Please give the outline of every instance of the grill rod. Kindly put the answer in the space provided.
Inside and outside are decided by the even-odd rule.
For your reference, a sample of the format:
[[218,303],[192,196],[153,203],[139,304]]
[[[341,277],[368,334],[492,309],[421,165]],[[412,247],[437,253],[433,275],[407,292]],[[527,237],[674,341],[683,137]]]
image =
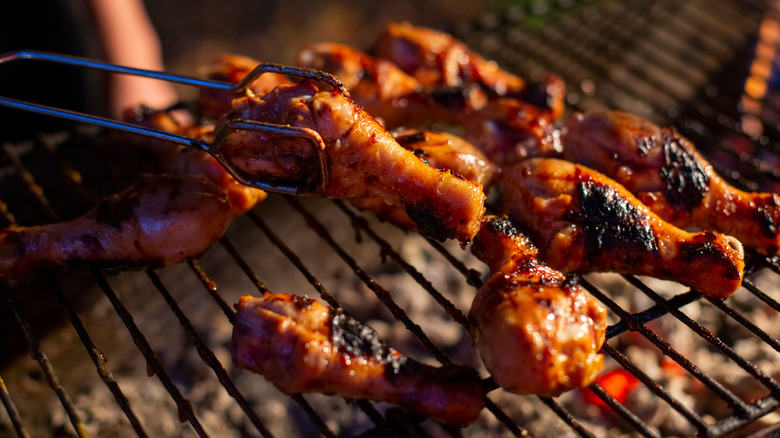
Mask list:
[[[272,192],[290,194],[303,194],[310,193],[327,185],[328,177],[324,151],[325,146],[320,134],[309,128],[239,119],[227,120],[216,134],[211,142],[102,117],[0,96],[0,104],[11,108],[63,119],[78,123],[89,124],[186,146],[210,154],[238,183],[254,188]],[[240,130],[260,132],[272,135],[305,140],[309,145],[316,160],[317,185],[306,184],[300,185],[275,182],[272,177],[248,172],[233,163],[231,157],[223,154],[220,149],[233,133]],[[343,85],[332,75],[316,70],[297,68],[269,63],[258,64],[245,78],[235,84],[201,79],[155,71],[126,67],[75,56],[33,51],[18,51],[0,55],[0,65],[23,61],[43,61],[155,79],[202,88],[212,88],[237,95],[245,90],[262,74],[271,73],[315,81],[345,93]],[[307,181],[312,175],[300,175],[300,181]]]

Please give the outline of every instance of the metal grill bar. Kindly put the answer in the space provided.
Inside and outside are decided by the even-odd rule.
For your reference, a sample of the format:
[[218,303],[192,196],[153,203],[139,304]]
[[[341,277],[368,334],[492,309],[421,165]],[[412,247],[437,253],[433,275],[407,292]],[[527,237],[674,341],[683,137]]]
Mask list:
[[76,411],[67,393],[60,383],[52,365],[33,332],[27,321],[21,313],[14,298],[4,285],[1,289],[10,307],[32,350],[33,355],[39,364],[49,384],[56,394],[60,401],[77,435],[82,438],[88,436],[82,420]]
[[630,361],[625,355],[618,351],[608,343],[604,343],[602,351],[608,354],[620,364],[625,369],[629,371],[649,389],[687,419],[697,430],[700,435],[705,435],[708,426],[705,422],[702,417],[691,411],[679,401],[673,397],[656,382],[651,379],[648,375]]
[[334,250],[352,269],[390,311],[395,319],[402,323],[420,342],[423,347],[440,363],[446,365],[454,365],[444,352],[429,339],[420,326],[413,322],[395,302],[389,292],[380,285],[366,272],[362,269],[358,263],[337,244],[331,235],[321,223],[295,198],[286,198],[293,207],[305,218],[307,225],[311,228],[326,242],[331,246]]
[[402,269],[418,282],[425,290],[444,310],[453,320],[468,328],[468,320],[465,314],[439,292],[434,287],[432,283],[425,278],[423,274],[410,264],[401,258],[399,254],[393,250],[389,242],[382,238],[368,226],[368,222],[363,218],[358,216],[345,207],[343,203],[337,201],[336,205],[349,217],[352,224],[357,230],[367,233],[371,239],[381,247],[381,254],[387,255],[400,265]]
[[21,419],[2,378],[0,376],[0,399],[6,409],[15,431],[20,438],[29,438],[29,434],[24,427]]
[[582,285],[592,294],[606,305],[619,317],[621,321],[625,321],[633,331],[637,331],[650,341],[664,353],[684,368],[693,375],[738,412],[743,415],[747,413],[748,409],[747,405],[734,394],[719,383],[706,374],[681,354],[674,349],[659,336],[647,327],[644,323],[633,320],[630,313],[623,309],[601,291],[587,281],[583,280]]
[[746,279],[742,284],[745,289],[749,291],[775,310],[776,311],[780,312],[780,303],[770,297],[755,286],[751,281]]
[[[277,247],[293,262],[327,302],[334,308],[341,308],[341,306],[325,289],[306,266],[302,263],[299,257],[293,253],[262,219],[254,212],[250,212],[250,216],[259,228],[261,228]],[[261,293],[270,292],[250,266],[246,263],[241,254],[227,238],[223,237],[221,242],[244,272],[256,286]],[[324,421],[311,407],[300,394],[290,396],[300,405],[318,427],[324,436],[334,436],[333,432],[329,429]],[[380,413],[366,400],[357,400],[356,403],[369,417],[379,429],[386,429],[390,427]],[[231,323],[235,318],[235,313],[231,311]],[[346,254],[345,250],[341,249],[342,253]],[[338,245],[334,241],[332,245]]]
[[197,332],[195,328],[183,312],[160,279],[158,275],[152,270],[147,270],[147,273],[164,298],[166,302],[177,318],[182,326],[190,336],[194,343],[198,353],[203,361],[212,369],[230,396],[236,400],[259,433],[265,437],[272,437],[270,433],[262,423],[257,414],[244,396],[240,393],[222,365],[203,339]]
[[253,211],[248,214],[253,221],[265,234],[296,267],[304,276],[307,280],[317,291],[322,299],[334,308],[341,308],[340,304],[334,298],[315,277],[302,261],[284,242],[267,224],[262,218]]
[[669,306],[667,302],[659,295],[654,291],[634,278],[629,278],[630,282],[652,299],[659,305],[664,307],[673,315],[701,337],[739,365],[744,370],[760,381],[775,394],[780,394],[780,388],[775,380],[768,376],[760,370],[753,364],[743,358],[703,326],[694,321],[677,308]]
[[123,304],[106,279],[100,272],[94,271],[95,276],[98,284],[108,298],[130,333],[134,342],[145,358],[151,371],[155,374],[170,394],[179,410],[179,415],[187,420],[199,436],[204,437],[208,436],[193,410],[191,402],[184,397],[144,335],[135,323],[132,315]]
[[[224,379],[226,385],[230,386],[235,393],[241,400],[239,404],[244,412],[254,417],[253,424],[255,420],[264,430],[260,432],[266,436],[271,436],[270,432],[262,424],[254,410],[247,400],[240,394],[220,363],[214,354],[205,344],[185,315],[178,306],[168,292],[161,280],[155,275],[154,282],[158,289],[164,296],[169,305],[184,326],[191,335],[200,339],[196,344],[201,355],[205,354],[210,359],[209,367],[221,369],[220,383]],[[235,313],[217,292],[217,286],[199,266],[197,262],[193,261],[189,263],[201,282],[223,311],[232,325],[235,321]],[[244,259],[227,237],[221,237],[220,242],[228,251],[233,258],[260,293],[270,292],[259,277]],[[321,434],[328,437],[336,437],[324,421],[312,408],[302,395],[294,395],[290,396],[304,411],[318,428]]]
[[[609,328],[607,334],[609,339],[630,330],[639,332],[724,400],[732,405],[735,415],[721,419],[714,425],[706,425],[698,414],[689,411],[620,353],[607,344],[604,350],[626,369],[630,371],[652,391],[693,424],[701,435],[721,436],[778,407],[778,385],[773,379],[735,353],[721,341],[716,339],[712,344],[773,392],[770,397],[747,404],[706,375],[644,325],[669,313],[683,323],[690,320],[690,329],[706,340],[713,339],[708,330],[692,320],[680,310],[683,306],[699,299],[701,295],[693,291],[666,299],[661,298],[651,290],[648,295],[656,301],[656,305],[642,312],[631,314],[609,298],[608,294],[585,281],[585,285],[621,319]],[[612,81],[618,85],[605,87],[604,95],[591,96],[581,95],[575,107],[588,108],[608,104],[617,106],[640,98],[650,103],[653,111],[665,114],[664,105],[684,106],[667,115],[681,125],[689,136],[717,145],[716,131],[739,132],[738,112],[733,111],[733,104],[743,90],[732,87],[723,87],[717,95],[710,98],[705,94],[690,101],[677,98],[676,93],[649,93],[648,90],[661,85],[670,86],[667,75],[648,76],[643,73],[639,64],[629,64],[628,75]],[[341,203],[335,205],[344,212],[357,232],[366,234],[379,245],[383,257],[388,256],[396,262],[432,296],[449,316],[464,327],[468,322],[464,314],[431,285],[415,267],[407,263],[391,249],[387,241],[374,232],[361,217],[354,214]],[[296,200],[291,203],[317,234],[327,236],[326,240],[343,259],[376,294],[383,303],[394,303],[388,293],[372,279],[344,249],[332,240],[320,222]],[[194,340],[204,361],[219,377],[220,371],[228,386],[233,385],[222,366],[200,337],[189,319],[178,306],[154,272],[149,273],[181,324]],[[738,56],[748,56],[742,45],[726,46],[719,43],[723,35],[742,36],[718,24],[716,17],[720,13],[712,12],[705,23],[717,27],[712,37],[701,28],[691,27],[690,23],[672,16],[675,30],[683,32],[702,34],[705,43],[724,53],[734,53]],[[297,256],[254,210],[249,217],[304,275],[326,301],[337,308],[339,304],[324,288]],[[618,34],[622,32],[628,35],[652,27],[653,23],[642,18],[643,6],[620,5],[616,17],[626,20],[624,25],[608,20],[601,20],[599,24]],[[51,218],[56,218],[57,214],[32,174],[26,170],[15,150],[5,145],[6,154],[18,170],[18,175],[25,180],[30,193]],[[654,431],[599,386],[594,384],[594,391],[618,414],[645,436],[657,436]],[[719,301],[708,300],[715,306],[777,351],[778,341],[753,324],[735,309]],[[190,262],[190,267],[229,320],[233,322],[234,312],[217,291],[217,286],[205,273],[198,262]],[[391,430],[395,427],[403,427],[404,417],[398,417],[395,410],[390,410],[382,417],[369,402],[360,402],[363,409],[380,430]],[[252,268],[252,263],[245,258],[228,239],[224,238],[220,242],[259,291],[267,291],[266,287]],[[401,308],[393,312],[436,359],[449,360],[445,354],[429,340],[419,327],[411,321]],[[596,25],[590,28],[577,21],[565,22],[561,28],[574,34],[584,30],[592,38],[591,46],[604,48],[624,44],[621,40],[609,41],[599,35]],[[593,436],[570,413],[555,400],[542,398],[543,402],[580,436]],[[479,273],[469,268],[435,241],[430,244],[438,251],[476,287],[480,285]],[[547,69],[549,61],[560,57],[561,67],[572,61],[563,53],[542,54],[550,47],[528,48],[527,53],[539,52],[531,62],[531,68]],[[752,14],[762,12],[765,7],[754,1],[754,10],[746,12],[738,8],[720,4],[714,5],[711,9],[727,8],[729,14],[733,14],[740,27],[750,27],[754,21]],[[737,156],[741,163],[755,168],[756,172],[764,177],[777,179],[778,170],[753,157]],[[314,421],[323,435],[334,436],[322,419],[302,396],[292,396]],[[526,435],[503,410],[488,399],[488,407],[509,430],[519,436]],[[744,283],[745,289],[776,311],[780,311],[780,305],[748,279]],[[66,311],[88,350],[92,342],[66,299]],[[554,71],[567,73],[567,79],[588,78],[580,74],[582,65],[578,63],[562,69],[549,68]],[[693,75],[688,75],[666,57],[661,57],[660,65],[676,75],[690,79]],[[144,340],[135,342],[148,361],[155,354]],[[14,409],[7,390],[3,386],[2,397],[10,416],[18,419],[18,414],[10,415]],[[91,356],[98,367],[98,373],[108,386],[113,386],[103,378],[107,376],[100,367],[99,354],[96,347]],[[552,41],[562,44],[574,43],[574,38],[564,34],[554,34]],[[189,404],[174,387],[170,389],[165,385],[176,404]],[[627,281],[645,292],[646,286],[630,276]],[[5,204],[0,202],[0,208],[12,223],[14,218]],[[780,273],[777,263],[766,261],[764,265],[776,273]],[[135,341],[139,332],[137,327],[126,324]],[[749,181],[737,175],[736,180],[744,186],[756,186]],[[111,289],[102,274],[96,274],[97,281]],[[63,168],[68,168],[52,148],[51,153]],[[608,78],[607,71],[599,71],[597,78]],[[512,36],[521,41],[527,37],[518,33]],[[633,88],[620,89],[621,85],[634,83]],[[456,436],[461,432],[448,428],[450,435]],[[769,130],[767,134],[774,139],[776,131]],[[112,302],[111,295],[115,293],[103,290]],[[406,424],[417,431],[417,424]],[[662,9],[672,3],[660,3]],[[55,294],[59,294],[59,288],[55,286]],[[116,309],[121,318],[123,312]],[[194,429],[199,429],[189,420]],[[487,391],[493,387],[486,385]],[[65,405],[73,407],[68,401]],[[155,369],[160,379],[161,374]]]
[[599,384],[595,383],[588,387],[617,414],[643,436],[648,437],[655,437],[659,438],[661,437],[636,415],[619,402]]
[[201,268],[199,263],[194,260],[190,260],[188,263],[190,267],[197,276],[199,280],[209,294],[215,301],[226,316],[232,326],[235,320],[235,312],[225,300],[221,296],[218,292],[217,284],[209,279],[205,272]]
[[554,399],[545,397],[540,397],[540,400],[546,405],[560,418],[570,427],[583,438],[593,438],[594,436],[591,432],[584,428],[582,424],[571,415],[567,410],[560,406]]
[[127,398],[121,390],[107,366],[107,361],[105,356],[94,343],[91,338],[78,315],[73,307],[65,296],[58,282],[54,281],[53,277],[50,274],[47,278],[49,286],[53,290],[55,295],[63,306],[70,322],[76,330],[90,357],[94,364],[101,379],[111,392],[136,433],[140,437],[148,436],[140,422],[137,416],[133,411]]

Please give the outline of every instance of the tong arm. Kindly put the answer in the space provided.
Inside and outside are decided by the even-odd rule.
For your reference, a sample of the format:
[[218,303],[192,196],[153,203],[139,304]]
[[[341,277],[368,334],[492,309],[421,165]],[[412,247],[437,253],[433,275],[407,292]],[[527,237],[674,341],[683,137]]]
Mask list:
[[[213,143],[187,137],[182,135],[161,131],[107,118],[0,96],[0,105],[35,113],[122,131],[195,148],[210,154],[240,183],[257,189],[288,194],[302,194],[313,189],[310,183],[305,187],[292,184],[276,184],[259,175],[253,175],[234,165],[230,158],[221,153],[221,147],[231,134],[237,130],[246,130],[270,133],[281,136],[302,138],[310,144],[318,162],[320,173],[317,185],[321,189],[327,182],[327,171],[324,154],[324,142],[317,132],[308,128],[274,124],[247,120],[229,120],[217,134]],[[343,85],[333,76],[324,72],[308,69],[302,69],[269,63],[258,64],[244,79],[236,83],[223,82],[117,65],[91,59],[53,53],[33,51],[15,51],[0,55],[0,65],[23,60],[32,60],[50,62],[156,79],[185,85],[222,90],[227,92],[240,93],[246,90],[257,77],[264,73],[274,73],[321,82],[341,92],[345,92]]]

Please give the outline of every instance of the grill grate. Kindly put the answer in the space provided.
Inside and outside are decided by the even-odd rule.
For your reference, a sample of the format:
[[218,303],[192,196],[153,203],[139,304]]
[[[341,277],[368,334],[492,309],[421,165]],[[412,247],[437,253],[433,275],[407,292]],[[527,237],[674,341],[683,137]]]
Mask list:
[[[607,408],[596,416],[614,424],[596,426],[594,417],[574,410],[578,394],[551,399],[508,395],[485,379],[488,412],[484,424],[463,430],[433,426],[392,407],[317,395],[282,396],[257,376],[235,372],[228,361],[225,332],[235,319],[232,305],[239,295],[272,291],[314,294],[383,330],[383,337],[402,343],[403,349],[430,362],[479,364],[468,343],[448,341],[431,321],[437,321],[461,335],[466,332],[468,304],[484,269],[456,245],[431,242],[360,214],[341,202],[273,196],[239,220],[202,259],[166,269],[116,273],[94,269],[48,272],[20,289],[1,288],[0,329],[9,334],[0,351],[30,350],[33,358],[2,356],[0,431],[26,436],[57,428],[63,434],[101,434],[96,408],[85,408],[84,394],[102,394],[116,404],[102,409],[121,411],[118,431],[144,436],[166,434],[277,436],[320,434],[326,436],[463,436],[478,427],[511,435],[542,434],[534,418],[558,419],[542,428],[556,435],[599,436],[607,426],[652,437],[669,433],[595,383],[590,390]],[[661,124],[672,124],[694,141],[732,183],[751,189],[777,190],[778,107],[769,90],[764,96],[749,96],[750,68],[767,33],[758,31],[780,17],[767,1],[680,2],[670,1],[562,1],[515,6],[454,30],[458,36],[505,67],[531,77],[550,71],[561,74],[568,83],[571,110],[607,107],[634,112]],[[696,305],[711,311],[778,353],[780,343],[771,330],[748,318],[745,303],[761,306],[775,319],[780,309],[777,292],[779,261],[751,254],[750,272],[736,296],[724,302],[707,299],[695,291],[663,292],[651,281],[627,276],[582,278],[581,283],[610,309],[611,322],[603,352],[686,423],[688,434],[720,437],[755,424],[780,407],[780,387],[772,370],[739,352],[737,336],[690,315]],[[0,209],[7,225],[43,223],[75,216],[102,195],[124,185],[132,175],[122,173],[128,158],[112,148],[104,133],[44,135],[28,144],[4,145],[0,161]],[[705,370],[706,363],[677,347],[658,323],[670,320],[693,335],[709,351],[740,369],[760,388],[759,397],[747,399]],[[628,346],[640,343],[670,359],[714,399],[710,410],[694,407],[627,352]],[[67,360],[82,353],[56,347],[64,335],[50,331],[50,320],[67,319],[76,336],[69,346],[81,343],[87,354],[80,360]],[[643,309],[632,308],[615,289],[624,289],[649,301]],[[143,394],[161,390],[166,393],[150,412]],[[415,299],[430,302],[433,314],[415,312]],[[138,362],[151,379],[131,379]],[[98,381],[104,388],[86,389],[79,377]],[[37,401],[30,386],[51,387]],[[409,285],[419,290],[415,296],[398,292]],[[117,346],[132,342],[132,356]],[[220,389],[202,389],[206,380]],[[533,410],[515,405],[529,400]],[[174,418],[165,424],[156,417]]]

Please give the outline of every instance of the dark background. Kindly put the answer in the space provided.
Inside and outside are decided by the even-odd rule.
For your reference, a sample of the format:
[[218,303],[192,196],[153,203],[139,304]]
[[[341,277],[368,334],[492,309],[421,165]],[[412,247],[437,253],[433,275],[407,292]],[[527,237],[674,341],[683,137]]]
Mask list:
[[[430,1],[399,0],[382,2],[351,0],[321,1],[234,1],[172,0],[145,2],[148,13],[160,36],[166,69],[174,73],[194,75],[199,66],[207,63],[223,52],[251,56],[260,61],[288,64],[293,62],[296,52],[305,44],[322,41],[346,43],[363,49],[368,48],[388,22],[405,21],[446,30],[453,25],[475,19],[483,12],[499,5],[497,0],[457,1],[434,0]],[[104,59],[90,15],[86,0],[66,0],[43,2],[14,2],[4,7],[0,19],[0,52],[22,49],[41,50]],[[94,113],[104,113],[107,77],[103,74],[35,62],[21,64],[3,65],[0,74],[0,95],[50,105]],[[26,140],[42,131],[54,130],[69,126],[51,118],[34,116],[0,107],[0,119],[6,127],[0,139],[8,141]],[[194,94],[194,90],[179,86],[178,90],[185,100]]]

